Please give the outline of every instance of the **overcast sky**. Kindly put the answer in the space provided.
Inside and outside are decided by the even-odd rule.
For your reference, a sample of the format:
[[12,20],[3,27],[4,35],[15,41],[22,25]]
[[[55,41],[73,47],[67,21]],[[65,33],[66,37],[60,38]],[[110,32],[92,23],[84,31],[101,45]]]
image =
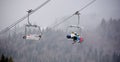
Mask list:
[[[92,1],[93,0],[51,0],[50,2],[36,12],[32,15],[30,17],[31,22],[35,24],[37,24],[43,27],[46,27],[50,25],[54,22],[56,21],[54,20],[61,18],[65,16],[69,16],[78,10],[79,10],[88,3]],[[109,18],[113,18],[118,19],[120,15],[120,0],[96,0],[96,2],[95,2],[91,5],[82,11],[81,12],[81,23],[82,25],[87,27],[88,26],[92,26],[99,23],[102,18],[109,19]],[[29,9],[34,9],[40,5],[47,0],[0,0],[0,30],[10,25],[22,17],[26,14],[28,13],[26,11]],[[26,23],[26,20],[25,20],[20,24]]]

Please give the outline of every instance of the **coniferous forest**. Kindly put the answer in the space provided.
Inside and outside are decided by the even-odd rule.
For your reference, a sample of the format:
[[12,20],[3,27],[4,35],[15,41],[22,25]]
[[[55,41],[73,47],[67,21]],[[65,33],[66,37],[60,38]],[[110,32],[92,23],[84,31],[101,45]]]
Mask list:
[[0,62],[120,62],[120,25],[120,19],[112,19],[112,18],[108,20],[102,19],[100,24],[95,29],[91,30],[85,30],[81,33],[83,34],[82,37],[84,38],[84,42],[80,44],[78,43],[77,43],[73,45],[72,42],[74,41],[66,39],[66,32],[63,30],[56,30],[49,28],[47,28],[43,30],[42,29],[43,35],[41,39],[42,40],[37,41],[29,40],[25,40],[22,38],[24,34],[24,27],[21,27],[17,26],[16,29],[13,29],[2,35],[0,35]]

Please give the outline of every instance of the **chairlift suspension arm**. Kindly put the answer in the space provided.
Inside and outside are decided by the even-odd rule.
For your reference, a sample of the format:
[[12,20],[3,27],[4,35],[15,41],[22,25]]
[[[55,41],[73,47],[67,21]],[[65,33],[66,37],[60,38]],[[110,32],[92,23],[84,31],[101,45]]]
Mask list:
[[[14,23],[4,29],[0,31],[0,34],[3,33],[7,32],[9,30],[13,27],[17,25],[17,24],[21,22],[28,17],[28,14],[22,17],[22,18],[18,20]],[[31,10],[33,11],[29,13],[29,16],[41,8],[51,0],[48,0],[46,1],[35,9],[33,10]]]
[[78,16],[78,21],[77,26],[79,26],[80,20],[80,15],[79,11],[77,11],[73,14]]
[[29,15],[32,11],[32,9],[27,11],[28,13],[28,25],[31,25],[29,17],[31,15]]
[[27,11],[28,13],[28,24],[31,25],[29,19],[29,11]]
[[80,14],[78,14],[78,27],[80,23]]

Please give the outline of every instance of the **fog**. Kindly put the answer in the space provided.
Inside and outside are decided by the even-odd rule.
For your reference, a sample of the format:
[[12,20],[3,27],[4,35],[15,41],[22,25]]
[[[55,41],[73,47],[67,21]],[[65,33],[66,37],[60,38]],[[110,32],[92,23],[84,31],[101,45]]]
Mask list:
[[[80,25],[78,25],[83,27],[82,30],[75,31],[85,40],[81,43],[78,43],[72,44],[73,40],[72,39],[68,39],[67,40],[66,35],[70,34],[72,31],[69,30],[67,31],[67,27],[71,25],[76,25],[77,23],[77,19],[78,19],[76,15],[70,18],[70,19],[63,23],[59,25],[56,26],[54,25],[62,21],[73,14],[78,10],[79,10],[87,4],[93,0],[51,0],[50,2],[40,9],[30,16],[30,21],[32,24],[36,24],[43,28],[47,28],[42,30],[42,35],[41,39],[36,41],[34,40],[26,40],[22,38],[25,34],[25,24],[27,23],[27,19],[18,24],[10,30],[5,33],[0,34],[0,62],[3,60],[6,60],[11,57],[14,62],[120,62],[120,49],[119,45],[120,43],[120,13],[120,7],[119,9],[120,1],[118,0],[97,0],[92,4],[80,12]],[[18,0],[20,1],[14,0],[9,0],[11,1],[5,0],[0,0],[0,10],[1,8],[0,17],[0,30],[1,30],[10,25],[28,13],[26,11],[30,9],[34,9],[47,0]],[[29,29],[27,33],[34,33],[38,32],[38,31],[31,29]],[[3,58],[3,56],[8,57],[7,59]],[[52,28],[50,28],[54,26],[56,27]],[[69,34],[68,31],[69,31],[71,32]]]
[[[76,12],[78,10],[79,10],[87,4],[93,0],[83,0],[85,1],[79,0],[51,0],[50,2],[36,12],[32,15],[30,17],[31,22],[35,24],[37,24],[43,27],[47,27],[56,21],[56,19],[61,18],[67,16],[69,16]],[[96,2],[95,2],[88,7],[84,9],[84,10],[80,12],[81,14],[81,19],[82,17],[81,24],[82,24],[87,27],[92,26],[92,27],[96,26],[102,18],[108,19],[111,18],[119,18],[119,12],[120,10],[119,5],[120,1],[118,0],[96,0]],[[30,9],[34,9],[47,0],[22,0],[18,1],[14,0],[7,1],[9,0],[0,0],[0,10],[1,8],[0,15],[0,28],[3,29],[8,26],[10,25],[22,17],[26,14],[28,13],[26,11]],[[23,21],[23,23],[20,24],[24,24],[27,22],[25,21]],[[91,21],[90,22],[89,17],[91,20],[91,16],[93,20]],[[96,19],[99,20],[99,21],[95,21]]]

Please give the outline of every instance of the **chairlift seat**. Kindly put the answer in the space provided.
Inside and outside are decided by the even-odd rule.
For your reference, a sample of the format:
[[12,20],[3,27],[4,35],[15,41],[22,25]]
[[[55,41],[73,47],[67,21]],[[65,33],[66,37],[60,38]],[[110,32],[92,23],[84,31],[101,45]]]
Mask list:
[[31,34],[29,35],[23,36],[23,39],[30,40],[40,40],[41,39],[41,35]]

